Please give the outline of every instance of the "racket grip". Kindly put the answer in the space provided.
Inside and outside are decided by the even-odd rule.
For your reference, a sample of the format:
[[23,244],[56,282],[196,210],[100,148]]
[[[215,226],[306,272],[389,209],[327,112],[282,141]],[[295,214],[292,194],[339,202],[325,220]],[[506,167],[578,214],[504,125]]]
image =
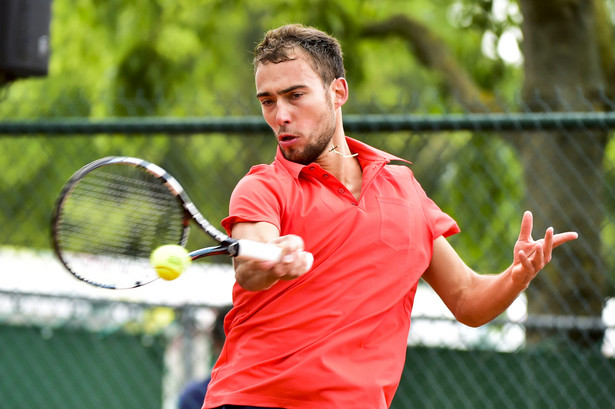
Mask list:
[[281,248],[273,245],[244,239],[239,239],[237,245],[238,243],[237,253],[236,257],[239,258],[251,259],[263,261],[279,261],[281,257]]
[[[265,261],[280,261],[282,249],[271,244],[242,239],[237,241],[238,246],[236,258],[251,259]],[[306,271],[310,270],[313,264],[314,258],[312,253],[303,251],[302,256],[307,260],[307,267]]]

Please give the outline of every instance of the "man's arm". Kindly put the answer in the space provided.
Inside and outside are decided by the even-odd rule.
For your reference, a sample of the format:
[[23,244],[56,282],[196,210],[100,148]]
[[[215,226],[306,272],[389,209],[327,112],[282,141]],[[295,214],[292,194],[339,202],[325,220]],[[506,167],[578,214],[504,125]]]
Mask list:
[[308,271],[308,260],[302,253],[304,249],[304,242],[299,236],[293,235],[280,236],[277,227],[267,222],[259,222],[255,223],[238,223],[232,226],[232,237],[236,239],[247,239],[276,245],[282,249],[282,257],[280,262],[268,262],[234,259],[235,279],[245,289],[251,291],[258,291],[268,289],[280,280],[291,280],[299,277]]
[[534,241],[531,236],[533,222],[531,212],[525,212],[522,222],[519,238],[515,245],[513,263],[502,273],[495,275],[479,275],[467,266],[444,237],[440,237],[435,240],[432,261],[423,277],[432,287],[459,321],[467,325],[475,327],[485,324],[495,318],[505,310],[529,284],[536,275],[551,259],[552,249],[566,242],[576,239],[578,235],[574,232],[554,234],[552,228],[547,229],[544,239]]

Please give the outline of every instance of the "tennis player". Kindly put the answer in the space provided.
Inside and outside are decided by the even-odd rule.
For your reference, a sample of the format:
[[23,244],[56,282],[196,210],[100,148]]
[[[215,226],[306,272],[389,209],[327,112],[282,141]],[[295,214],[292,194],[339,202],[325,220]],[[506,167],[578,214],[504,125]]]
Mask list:
[[[514,247],[512,264],[500,274],[480,275],[468,268],[445,238],[460,231],[455,221],[429,199],[402,159],[345,136],[342,120],[342,107],[350,96],[339,41],[318,30],[298,25],[289,25],[268,32],[256,48],[254,61],[256,92],[264,117],[278,140],[277,154],[272,164],[255,166],[236,186],[230,202],[230,214],[222,224],[233,237],[273,243],[282,248],[284,256],[280,263],[235,261],[236,283],[233,290],[233,307],[225,321],[227,340],[213,371],[203,408],[279,408],[294,409],[357,408],[384,409],[390,406],[401,376],[405,359],[411,312],[419,278],[425,278],[460,322],[477,327],[495,318],[509,306],[551,258],[553,248],[578,237],[573,231],[556,235],[550,227],[540,241],[531,239],[532,215],[528,211],[523,215],[519,237]],[[302,250],[314,253],[314,267],[307,272]]]

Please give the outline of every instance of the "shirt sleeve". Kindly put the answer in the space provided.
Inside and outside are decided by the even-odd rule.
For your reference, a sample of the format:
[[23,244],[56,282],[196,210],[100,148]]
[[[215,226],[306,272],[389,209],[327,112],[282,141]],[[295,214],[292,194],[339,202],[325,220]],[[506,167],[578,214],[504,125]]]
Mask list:
[[454,219],[446,213],[442,211],[434,201],[428,197],[424,190],[417,180],[412,176],[412,181],[420,198],[424,214],[425,217],[432,230],[432,234],[434,239],[441,236],[448,237],[460,232],[460,228]]
[[229,210],[229,216],[222,220],[221,224],[230,236],[233,224],[243,222],[268,222],[280,229],[280,198],[274,185],[265,182],[258,172],[252,171],[238,183],[233,192],[230,199]]

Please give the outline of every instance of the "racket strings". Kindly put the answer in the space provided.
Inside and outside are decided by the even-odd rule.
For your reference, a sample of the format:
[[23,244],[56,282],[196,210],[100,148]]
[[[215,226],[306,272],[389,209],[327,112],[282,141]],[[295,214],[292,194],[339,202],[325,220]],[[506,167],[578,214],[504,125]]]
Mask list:
[[[174,226],[171,237],[166,237],[174,242],[178,240],[179,236],[177,228],[184,216],[183,211],[179,206],[174,196],[153,176],[148,179],[142,180],[108,173],[109,169],[102,168],[99,172],[90,174],[88,178],[83,179],[72,192],[71,197],[75,208],[82,207],[88,210],[91,217],[95,211],[99,216],[98,220],[93,218],[89,224],[80,224],[79,228],[74,230],[91,238],[91,234],[104,232],[115,233],[113,240],[103,240],[107,243],[125,243],[134,241],[135,236],[145,243],[153,243],[155,237],[170,232],[168,227]],[[98,237],[108,238],[106,234],[97,234]],[[141,177],[149,176],[143,172],[138,172]],[[114,223],[109,217],[117,219]],[[67,208],[65,215],[69,213]]]
[[[81,270],[89,277],[99,274],[97,278],[89,281],[109,282],[109,286],[115,286],[118,281],[144,275],[144,269],[149,274],[154,274],[147,261],[153,249],[162,244],[177,243],[183,244],[187,234],[187,225],[185,211],[175,196],[164,184],[164,180],[155,177],[141,168],[122,165],[102,167],[88,173],[72,187],[62,204],[57,226],[57,239],[61,247],[67,263],[77,276]],[[111,271],[116,272],[118,276],[111,276]],[[92,272],[95,265],[99,273]]]

